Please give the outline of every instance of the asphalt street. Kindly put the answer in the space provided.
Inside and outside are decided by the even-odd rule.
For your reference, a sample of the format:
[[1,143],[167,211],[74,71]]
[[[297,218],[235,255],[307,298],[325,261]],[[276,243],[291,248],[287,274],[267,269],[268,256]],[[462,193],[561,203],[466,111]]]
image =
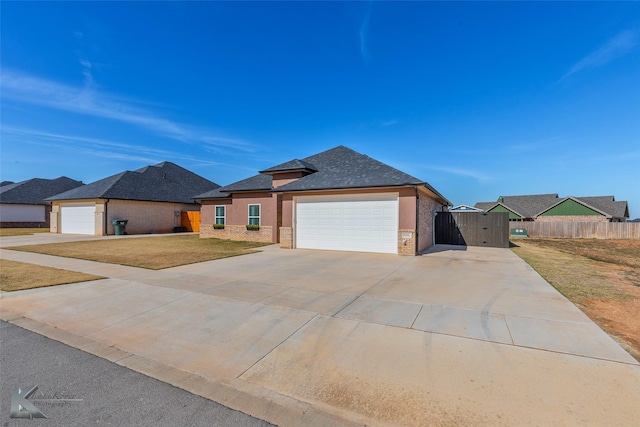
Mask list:
[[[2,321],[0,325],[0,419],[3,426],[35,427],[40,426],[134,426],[270,426],[271,424],[219,404],[90,354]],[[16,419],[10,417],[10,405],[12,389],[23,388],[37,384],[38,388],[28,400],[48,418],[44,419]]]

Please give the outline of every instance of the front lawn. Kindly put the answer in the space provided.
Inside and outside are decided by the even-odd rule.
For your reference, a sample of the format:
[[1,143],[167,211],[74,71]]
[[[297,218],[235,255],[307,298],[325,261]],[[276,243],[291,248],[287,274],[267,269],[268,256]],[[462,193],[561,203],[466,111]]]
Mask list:
[[32,245],[7,248],[12,250],[29,252],[115,264],[151,269],[155,270],[258,252],[254,249],[268,244],[262,243],[234,241],[217,239],[202,239],[195,235],[170,235],[170,236],[130,238],[119,239],[119,238],[88,241]]
[[621,345],[640,361],[640,323],[637,318],[640,311],[640,240],[557,239],[526,238],[514,240],[515,247],[511,249],[535,269],[544,278],[577,306],[604,330],[614,337]]
[[29,235],[37,233],[43,233],[50,232],[50,228],[0,228],[0,236],[10,236]]
[[103,277],[82,273],[25,263],[2,259],[0,259],[0,290],[5,291],[15,291],[43,287],[81,282],[103,279]]

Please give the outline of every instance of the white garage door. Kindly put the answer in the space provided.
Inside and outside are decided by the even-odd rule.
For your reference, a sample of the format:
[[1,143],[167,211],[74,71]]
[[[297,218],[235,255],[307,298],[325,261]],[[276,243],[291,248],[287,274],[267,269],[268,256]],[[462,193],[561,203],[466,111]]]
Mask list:
[[61,219],[61,233],[78,234],[84,234],[95,235],[95,204],[90,205],[62,206],[60,211]]
[[325,196],[301,197],[296,199],[295,218],[296,247],[301,248],[388,253],[397,253],[398,229],[398,194],[380,194],[379,195],[347,196]]

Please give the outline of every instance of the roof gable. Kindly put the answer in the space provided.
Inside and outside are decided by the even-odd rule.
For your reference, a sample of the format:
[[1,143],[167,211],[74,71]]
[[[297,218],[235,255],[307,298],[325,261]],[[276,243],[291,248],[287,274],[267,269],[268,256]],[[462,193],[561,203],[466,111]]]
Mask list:
[[468,206],[470,205],[460,204],[462,205],[458,205],[448,209],[452,212],[458,211],[463,212],[465,211],[468,212],[481,212],[484,210],[483,209],[476,207]]
[[179,166],[170,162],[163,162],[156,165],[143,167],[135,171],[126,171],[86,185],[86,186],[56,195],[48,200],[106,199],[137,200],[182,203],[193,203],[193,195],[216,189],[219,185]]
[[525,218],[519,213],[513,210],[501,203],[496,204],[486,212],[507,212],[509,215],[509,219],[521,219]]
[[71,179],[65,176],[54,179],[49,179],[35,178],[16,183],[11,183],[0,187],[0,203],[23,204],[49,204],[44,200],[49,197],[64,191],[84,186],[82,182]]
[[579,199],[570,196],[561,200],[537,214],[536,216],[573,216],[577,215],[582,216],[605,216],[609,218],[612,216],[590,205]]

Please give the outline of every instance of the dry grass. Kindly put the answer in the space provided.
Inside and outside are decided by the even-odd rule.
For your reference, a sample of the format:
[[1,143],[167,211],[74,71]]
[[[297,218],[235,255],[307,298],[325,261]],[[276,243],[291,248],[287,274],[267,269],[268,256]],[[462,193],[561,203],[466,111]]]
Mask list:
[[511,249],[529,264],[542,276],[600,326],[611,335],[637,359],[640,360],[640,323],[637,316],[640,311],[640,240],[553,239],[521,239],[514,241],[517,246]]
[[11,236],[28,235],[38,233],[46,233],[50,232],[50,228],[0,228],[0,236]]
[[103,277],[82,273],[53,268],[2,259],[0,259],[0,290],[5,291],[15,291],[43,287],[81,282],[102,279]]
[[267,245],[263,243],[233,241],[216,239],[200,239],[198,235],[172,236],[105,240],[74,242],[34,245],[14,247],[8,249],[102,262],[151,269],[161,269],[257,252],[251,249]]

